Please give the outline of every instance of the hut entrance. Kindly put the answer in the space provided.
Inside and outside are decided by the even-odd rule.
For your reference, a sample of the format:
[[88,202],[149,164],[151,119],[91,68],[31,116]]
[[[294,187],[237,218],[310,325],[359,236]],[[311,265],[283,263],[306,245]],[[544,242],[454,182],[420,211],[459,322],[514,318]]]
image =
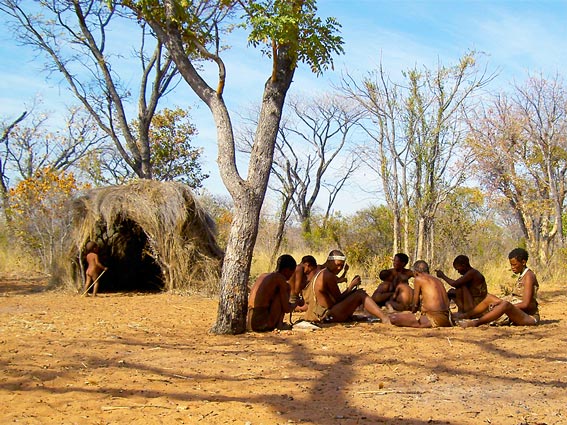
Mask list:
[[83,191],[72,202],[71,229],[67,254],[60,257],[57,269],[59,273],[57,279],[62,284],[68,284],[82,292],[84,284],[84,269],[79,261],[85,256],[85,246],[89,241],[98,242],[100,260],[109,269],[101,278],[99,291],[141,291],[150,292],[197,289],[205,287],[216,288],[224,254],[216,242],[216,231],[214,221],[195,199],[189,187],[179,182],[163,182],[148,180],[136,180],[124,185],[95,188]]
[[108,233],[102,237],[103,242],[100,250],[101,260],[109,268],[107,273],[102,277],[99,292],[159,292],[164,290],[164,283],[160,267],[150,254],[147,236],[140,226],[131,220],[127,219],[115,223],[110,229],[99,229]]

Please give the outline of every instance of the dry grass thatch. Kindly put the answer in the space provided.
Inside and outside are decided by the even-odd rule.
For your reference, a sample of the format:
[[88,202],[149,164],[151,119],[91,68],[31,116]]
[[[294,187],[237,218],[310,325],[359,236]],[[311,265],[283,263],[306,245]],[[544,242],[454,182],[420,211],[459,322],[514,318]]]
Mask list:
[[84,248],[89,239],[99,243],[101,261],[110,268],[101,279],[101,292],[105,287],[131,290],[146,289],[191,291],[195,290],[215,292],[223,254],[215,241],[215,223],[198,203],[189,187],[180,183],[139,180],[126,185],[97,188],[83,192],[73,200],[72,209],[73,215],[71,236],[65,261],[58,265],[55,276],[59,283],[81,290],[83,284],[84,268]]

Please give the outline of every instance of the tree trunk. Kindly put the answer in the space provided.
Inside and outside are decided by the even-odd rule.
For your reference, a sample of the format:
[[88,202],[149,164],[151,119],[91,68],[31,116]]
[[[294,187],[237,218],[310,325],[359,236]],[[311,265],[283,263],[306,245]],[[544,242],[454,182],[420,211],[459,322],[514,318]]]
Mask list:
[[418,225],[416,237],[416,255],[415,260],[418,260],[423,259],[424,251],[425,226],[425,220],[423,217],[419,217],[418,221]]
[[280,213],[275,238],[275,243],[274,247],[270,261],[270,269],[275,265],[277,255],[278,255],[283,239],[285,229],[285,225],[287,220],[287,214],[288,210],[291,200],[292,199],[286,196],[285,195],[282,205],[280,209]]
[[225,255],[221,277],[219,303],[216,322],[210,331],[219,334],[236,334],[244,332],[246,328],[246,321],[248,297],[248,281],[253,251],[257,235],[259,220],[259,213],[262,202],[244,199],[235,204],[235,211]]

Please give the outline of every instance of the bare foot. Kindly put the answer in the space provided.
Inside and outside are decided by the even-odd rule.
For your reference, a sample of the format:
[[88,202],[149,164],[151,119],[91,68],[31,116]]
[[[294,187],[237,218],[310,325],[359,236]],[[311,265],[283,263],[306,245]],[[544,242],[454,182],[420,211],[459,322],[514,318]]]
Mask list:
[[464,313],[460,312],[452,312],[451,314],[453,318],[455,321],[459,321],[464,319]]
[[460,326],[463,328],[473,327],[477,327],[478,325],[479,320],[477,319],[462,319],[457,322],[459,326]]
[[292,330],[292,325],[284,322],[277,326],[277,329],[280,330]]

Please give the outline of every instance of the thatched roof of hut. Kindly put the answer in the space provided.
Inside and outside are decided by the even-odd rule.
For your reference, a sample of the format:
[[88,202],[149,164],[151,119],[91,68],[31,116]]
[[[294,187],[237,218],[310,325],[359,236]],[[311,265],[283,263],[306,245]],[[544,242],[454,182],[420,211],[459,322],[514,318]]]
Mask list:
[[99,258],[110,269],[101,279],[100,290],[149,290],[216,290],[223,253],[215,239],[216,231],[214,222],[197,201],[189,187],[181,183],[139,180],[129,184],[91,189],[80,193],[72,202],[73,218],[68,250],[56,274],[59,282],[81,290],[84,279],[84,247],[89,240],[96,241],[100,247]]

